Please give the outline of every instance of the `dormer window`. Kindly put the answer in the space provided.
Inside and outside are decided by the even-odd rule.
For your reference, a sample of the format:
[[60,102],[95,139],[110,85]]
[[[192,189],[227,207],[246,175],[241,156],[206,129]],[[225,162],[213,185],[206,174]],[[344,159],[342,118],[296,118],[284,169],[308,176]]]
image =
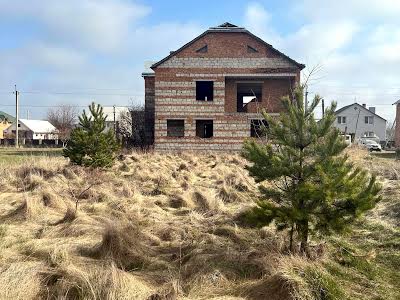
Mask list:
[[248,45],[247,46],[247,52],[250,53],[256,53],[259,51],[257,49]]
[[208,46],[206,45],[202,47],[195,51],[198,53],[207,53],[208,51]]

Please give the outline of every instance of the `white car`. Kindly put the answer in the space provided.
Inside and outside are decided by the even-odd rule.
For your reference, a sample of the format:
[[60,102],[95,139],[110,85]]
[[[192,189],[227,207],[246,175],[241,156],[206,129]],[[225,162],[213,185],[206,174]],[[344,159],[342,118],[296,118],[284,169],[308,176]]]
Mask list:
[[378,152],[382,151],[382,149],[381,145],[376,142],[372,140],[365,140],[364,139],[363,144],[369,151],[380,151]]

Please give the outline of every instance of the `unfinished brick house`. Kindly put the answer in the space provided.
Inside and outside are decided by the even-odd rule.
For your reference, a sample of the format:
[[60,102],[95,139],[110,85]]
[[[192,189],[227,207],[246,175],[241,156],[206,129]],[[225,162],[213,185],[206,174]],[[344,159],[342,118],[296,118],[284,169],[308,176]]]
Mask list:
[[279,98],[289,94],[291,90],[300,79],[300,72],[304,66],[280,52],[244,28],[229,23],[225,23],[217,27],[213,27],[158,62],[151,65],[151,69],[142,74],[145,84],[146,136],[149,144],[154,144],[155,151],[205,150],[237,151],[241,149],[244,139],[253,136],[258,136],[262,117],[260,113],[263,109],[272,114],[278,114],[282,109]]

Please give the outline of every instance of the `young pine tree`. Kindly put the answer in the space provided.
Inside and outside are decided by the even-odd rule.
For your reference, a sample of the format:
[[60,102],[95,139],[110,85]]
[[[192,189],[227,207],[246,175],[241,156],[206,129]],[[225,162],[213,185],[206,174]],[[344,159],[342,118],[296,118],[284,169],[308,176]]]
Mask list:
[[93,103],[89,106],[89,110],[92,116],[88,116],[84,109],[82,116],[79,116],[79,127],[72,130],[70,140],[64,150],[63,155],[69,158],[72,163],[80,165],[95,167],[109,167],[113,164],[116,154],[119,149],[119,144],[114,136],[114,132],[110,130],[106,131],[106,117],[103,113],[103,108],[98,104]]
[[259,226],[269,225],[274,220],[278,230],[289,229],[290,247],[293,252],[293,240],[296,236],[300,241],[300,252],[308,254],[308,243],[310,234],[318,234],[323,235],[341,231],[364,212],[374,207],[380,199],[378,195],[380,188],[376,181],[374,176],[369,176],[366,171],[356,168],[342,152],[346,147],[344,140],[339,134],[338,130],[332,126],[335,119],[335,102],[326,110],[323,118],[317,123],[313,113],[320,101],[320,97],[316,96],[309,107],[305,109],[303,99],[303,87],[297,87],[292,96],[282,98],[284,111],[277,120],[264,112],[263,116],[269,124],[266,128],[268,143],[263,145],[254,140],[245,141],[243,155],[251,163],[247,168],[250,174],[258,183],[268,179],[269,183],[260,187],[262,197],[256,201],[257,206],[249,212],[248,217]]

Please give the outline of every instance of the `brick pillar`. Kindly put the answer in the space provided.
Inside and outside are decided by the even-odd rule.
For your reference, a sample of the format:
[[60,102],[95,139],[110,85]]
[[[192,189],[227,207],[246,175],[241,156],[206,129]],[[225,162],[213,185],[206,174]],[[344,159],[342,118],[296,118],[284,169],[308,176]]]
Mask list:
[[395,135],[395,146],[396,148],[400,148],[400,103],[396,104],[396,118]]
[[154,142],[154,134],[155,112],[155,76],[144,76],[145,84],[145,136],[147,145],[152,145]]

